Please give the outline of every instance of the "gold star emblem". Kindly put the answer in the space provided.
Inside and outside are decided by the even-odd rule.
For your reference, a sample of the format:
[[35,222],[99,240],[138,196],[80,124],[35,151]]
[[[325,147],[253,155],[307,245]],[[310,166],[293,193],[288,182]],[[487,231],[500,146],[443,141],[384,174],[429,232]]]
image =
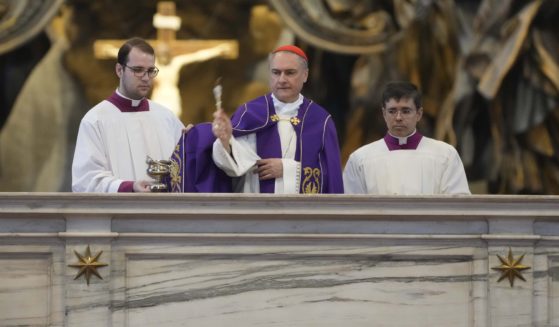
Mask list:
[[78,273],[74,279],[74,280],[78,278],[84,274],[88,286],[90,281],[91,275],[94,275],[101,279],[103,279],[96,270],[100,267],[108,266],[108,264],[97,261],[103,252],[104,251],[100,251],[99,253],[92,257],[89,245],[88,244],[85,253],[82,257],[78,252],[74,250],[75,255],[79,259],[79,263],[67,265],[70,267],[79,268]]
[[497,282],[501,282],[504,278],[508,278],[511,287],[513,287],[515,278],[517,277],[524,281],[526,281],[522,275],[520,271],[526,270],[532,268],[521,264],[522,258],[523,260],[525,254],[522,254],[518,259],[514,260],[512,252],[510,248],[509,249],[508,257],[506,259],[497,254],[497,256],[501,262],[501,266],[494,267],[491,269],[501,271],[501,275]]

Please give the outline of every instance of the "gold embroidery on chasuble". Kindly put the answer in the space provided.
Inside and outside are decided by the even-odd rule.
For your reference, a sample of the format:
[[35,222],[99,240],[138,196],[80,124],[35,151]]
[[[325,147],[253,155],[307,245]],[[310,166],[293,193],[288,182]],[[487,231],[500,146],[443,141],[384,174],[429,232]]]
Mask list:
[[320,190],[320,178],[321,172],[319,168],[305,167],[303,170],[304,176],[302,191],[305,194],[318,194]]
[[171,161],[170,171],[171,185],[171,189],[175,189],[176,187],[180,187],[182,179],[180,175],[180,167],[182,166],[182,162],[181,157],[179,151],[180,147],[181,146],[177,145]]

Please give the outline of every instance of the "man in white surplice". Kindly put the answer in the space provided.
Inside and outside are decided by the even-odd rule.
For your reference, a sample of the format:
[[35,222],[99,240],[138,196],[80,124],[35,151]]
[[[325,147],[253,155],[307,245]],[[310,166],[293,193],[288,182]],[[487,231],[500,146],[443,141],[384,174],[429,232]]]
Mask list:
[[168,109],[145,98],[151,89],[153,80],[159,71],[155,66],[155,54],[153,49],[144,39],[134,38],[129,40],[120,48],[115,71],[120,80],[118,88],[110,97],[93,107],[81,120],[72,167],[72,191],[77,192],[150,192],[150,187],[153,182],[147,175],[146,157],[148,156],[156,160],[168,160],[173,152],[184,128],[182,122]]
[[470,194],[466,176],[462,162],[456,150],[449,144],[423,136],[416,130],[416,126],[422,116],[423,110],[421,103],[421,95],[416,86],[408,82],[394,82],[386,84],[382,97],[382,111],[388,130],[384,138],[361,147],[351,154],[346,164],[343,175],[345,193],[389,195],[455,194]]
[[233,188],[234,192],[287,194],[308,193],[343,193],[343,188],[337,136],[334,124],[328,112],[299,93],[308,77],[307,56],[299,47],[289,45],[280,47],[271,53],[269,59],[270,83],[271,93],[248,102],[237,109],[231,121],[221,108],[214,114],[213,131],[216,139],[213,145],[212,156],[215,164],[229,176],[235,177]]

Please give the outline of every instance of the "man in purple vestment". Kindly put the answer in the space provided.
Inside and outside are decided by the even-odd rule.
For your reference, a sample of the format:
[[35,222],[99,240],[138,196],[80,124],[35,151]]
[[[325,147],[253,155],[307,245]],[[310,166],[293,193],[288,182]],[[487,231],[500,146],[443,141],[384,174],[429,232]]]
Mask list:
[[388,195],[456,194],[470,194],[465,172],[460,158],[457,152],[451,145],[423,136],[415,129],[422,116],[423,110],[421,102],[421,95],[416,86],[408,82],[393,82],[386,85],[382,97],[382,112],[388,130],[384,138],[361,147],[351,154],[345,167],[343,175],[345,192],[350,193]]
[[119,49],[115,71],[120,80],[117,90],[108,98],[95,106],[83,118],[80,124],[72,167],[72,188],[74,192],[150,192],[150,186],[153,182],[147,175],[146,157],[148,156],[155,160],[169,159],[184,130],[184,125],[170,110],[145,98],[151,89],[153,80],[158,72],[155,62],[154,50],[144,39],[134,38],[128,41]]
[[226,175],[233,178],[232,190],[236,192],[289,194],[336,193],[343,193],[340,155],[336,129],[331,117],[325,109],[300,94],[301,90],[308,77],[307,55],[299,47],[288,45],[277,48],[269,56],[270,87],[272,92],[241,105],[230,119],[224,111],[220,109],[214,114],[213,133],[217,139],[213,142],[212,156],[215,163]]

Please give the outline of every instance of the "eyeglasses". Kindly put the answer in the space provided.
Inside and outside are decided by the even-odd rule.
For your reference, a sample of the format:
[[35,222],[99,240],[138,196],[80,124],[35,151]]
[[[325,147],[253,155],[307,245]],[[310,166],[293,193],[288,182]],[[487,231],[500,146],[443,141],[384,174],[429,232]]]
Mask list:
[[389,115],[395,117],[400,113],[401,116],[404,117],[408,117],[414,114],[415,114],[416,110],[409,108],[405,108],[398,110],[399,109],[390,108],[388,109],[382,109]]
[[155,67],[149,68],[147,69],[143,67],[139,67],[135,66],[133,67],[125,65],[122,66],[129,68],[132,71],[135,76],[139,78],[143,78],[144,77],[146,73],[150,79],[156,77],[159,71],[159,69]]

